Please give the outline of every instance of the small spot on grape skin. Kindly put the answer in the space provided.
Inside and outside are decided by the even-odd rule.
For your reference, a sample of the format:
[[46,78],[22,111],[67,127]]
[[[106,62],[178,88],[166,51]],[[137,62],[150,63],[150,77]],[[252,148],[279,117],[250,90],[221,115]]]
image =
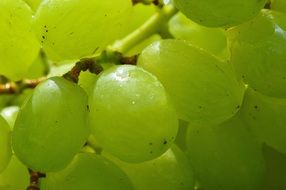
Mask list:
[[164,145],[166,145],[168,143],[166,139],[164,139],[163,144]]
[[153,154],[153,151],[151,151],[148,153]]
[[150,142],[149,145],[152,146],[153,144],[154,143]]
[[86,107],[88,112],[90,112],[90,109],[88,104]]
[[254,107],[257,111],[258,107],[256,104]]

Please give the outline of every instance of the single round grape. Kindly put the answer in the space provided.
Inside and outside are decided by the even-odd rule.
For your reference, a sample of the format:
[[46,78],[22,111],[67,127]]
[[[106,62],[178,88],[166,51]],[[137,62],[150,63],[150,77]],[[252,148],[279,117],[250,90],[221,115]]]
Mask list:
[[228,57],[227,46],[227,41],[225,32],[226,31],[221,28],[210,28],[199,25],[196,23],[190,20],[181,13],[177,13],[169,22],[169,28],[172,35],[177,39],[187,40],[194,45],[198,47],[202,48],[211,53],[222,58],[226,58]]
[[221,61],[215,57],[185,41],[179,40],[163,40],[154,43],[144,49],[138,61],[138,66],[142,67],[156,76],[164,86],[174,102],[179,114],[180,119],[194,123],[204,123],[208,124],[213,123],[219,123],[233,116],[241,105],[244,91],[244,86],[237,81],[234,71],[230,64]]
[[235,117],[219,125],[212,126],[198,125],[190,125],[187,136],[187,144],[188,148],[187,153],[196,176],[204,188],[214,190],[261,190],[265,172],[265,166],[261,144],[255,141],[253,137],[249,132],[241,120],[235,116]]
[[243,79],[249,86],[265,95],[284,98],[286,97],[286,74],[286,65],[285,67],[286,57],[286,15],[281,13],[267,10],[263,10],[254,20],[233,28],[228,31],[228,37],[231,43],[231,61],[237,71],[239,78]]
[[246,92],[243,105],[241,111],[240,111],[244,121],[248,126],[257,138],[261,141],[281,152],[286,153],[286,125],[285,127],[286,119],[286,99],[281,99],[270,97],[265,96],[249,88]]
[[3,118],[7,121],[9,125],[11,130],[13,129],[16,118],[20,108],[17,106],[10,106],[5,108],[0,112],[2,113],[0,113]]
[[10,160],[12,154],[11,145],[11,141],[10,143],[11,137],[10,129],[8,124],[1,115],[0,118],[0,173],[6,168]]
[[87,96],[84,91],[79,86],[60,77],[53,77],[39,84],[30,98],[24,103],[19,112],[16,120],[12,137],[12,144],[16,155],[22,162],[30,168],[36,171],[46,172],[51,171],[57,171],[64,168],[72,159],[77,152],[81,149],[89,134],[89,130],[87,124],[87,117],[88,111]]
[[232,26],[237,25],[251,19],[255,17],[264,6],[267,0],[174,0],[176,7],[189,18],[194,21],[201,25],[212,27]]
[[175,111],[169,100],[164,88],[158,80],[151,74],[139,67],[128,65],[122,66],[115,66],[105,71],[101,74],[94,87],[93,94],[90,98],[90,123],[94,136],[98,142],[104,149],[122,160],[130,162],[140,162],[152,159],[159,156],[167,150],[175,139],[178,127],[178,119]]
[[11,160],[8,166],[0,175],[0,190],[22,190],[26,189],[29,185],[30,184],[29,182],[30,176],[27,167],[20,162],[17,158],[17,157],[13,155],[11,158]]
[[123,32],[125,27],[128,23],[128,18],[130,15],[132,8],[131,1],[127,0],[71,0],[67,1],[57,0],[51,0],[42,2],[35,16],[35,26],[39,40],[40,39],[44,49],[50,59],[57,61],[78,59],[83,57],[92,55],[99,52],[119,37],[121,37],[121,32]]
[[[172,145],[172,147],[162,155],[155,159],[148,161],[136,164],[123,162],[107,154],[107,158],[109,158],[117,164],[128,176],[132,182],[136,190],[156,190],[160,189],[169,190],[194,190],[194,182],[192,169],[188,160],[186,156],[176,145]],[[105,153],[102,154],[105,155]]]
[[32,30],[32,11],[26,3],[21,0],[0,0],[0,10],[1,14],[0,19],[0,53],[1,51],[0,60],[0,74],[5,76],[12,80],[17,80],[21,79],[28,70],[30,66],[36,58],[38,54],[40,46]]
[[47,177],[42,181],[41,186],[41,190],[81,190],[79,189],[86,190],[133,190],[132,184],[129,179],[123,171],[114,164],[103,157],[95,154],[89,153],[79,153],[74,159],[70,165],[65,169],[55,173],[47,173]]

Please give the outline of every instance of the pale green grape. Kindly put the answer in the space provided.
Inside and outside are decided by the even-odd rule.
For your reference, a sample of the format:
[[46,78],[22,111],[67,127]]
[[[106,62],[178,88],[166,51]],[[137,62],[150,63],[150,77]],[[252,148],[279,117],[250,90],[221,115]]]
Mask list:
[[57,0],[50,0],[48,1],[44,1],[40,6],[35,16],[35,27],[37,31],[38,37],[41,41],[44,49],[50,59],[59,61],[62,60],[71,60],[81,58],[85,56],[89,56],[99,52],[109,44],[119,37],[121,37],[121,31],[124,31],[124,27],[128,24],[128,18],[130,15],[132,6],[130,0],[110,0],[106,1],[100,0],[71,0],[67,1]]
[[95,190],[133,190],[132,184],[124,172],[114,164],[103,157],[95,154],[87,153],[81,153],[77,155],[69,166],[63,170],[56,173],[47,173],[47,177],[42,181],[41,190]]
[[40,47],[32,30],[32,12],[26,3],[21,0],[1,0],[0,3],[0,43],[0,53],[1,51],[0,60],[0,75],[3,75],[13,80],[21,79],[36,58]]
[[189,18],[199,24],[211,27],[231,26],[236,25],[251,19],[256,16],[266,3],[267,0],[173,0],[178,9],[183,13]]
[[130,162],[140,162],[152,159],[159,156],[169,148],[175,139],[178,127],[178,119],[175,111],[168,98],[164,88],[158,80],[152,75],[141,68],[135,66],[125,65],[123,66],[115,66],[107,70],[101,74],[94,87],[93,94],[90,98],[90,123],[94,136],[103,149],[113,154],[122,160]]
[[22,190],[26,189],[29,185],[29,178],[30,178],[28,170],[26,166],[24,165],[13,155],[10,162],[8,166],[3,173],[0,174],[0,190]]
[[285,64],[286,60],[286,15],[274,11],[264,10],[253,20],[231,29],[228,33],[231,44],[231,61],[237,70],[238,76],[256,90],[266,95],[278,97],[286,97],[286,74],[286,68]]
[[266,162],[267,168],[266,173],[266,177],[264,181],[263,190],[285,190],[286,188],[285,178],[286,174],[286,155],[282,154],[267,146],[265,146],[263,150],[264,150],[264,155]]
[[286,0],[271,0],[271,9],[283,12],[284,13],[286,13]]
[[11,141],[10,143],[11,137],[10,139],[11,135],[10,130],[8,123],[4,120],[2,116],[0,116],[0,173],[6,168],[10,160],[12,152],[11,147]]
[[35,11],[36,11],[38,7],[42,1],[43,0],[25,0],[26,3]]
[[244,87],[237,80],[234,72],[230,64],[221,61],[204,51],[184,41],[178,40],[162,40],[154,43],[144,49],[138,61],[138,65],[155,75],[162,83],[174,102],[180,117],[180,119],[194,123],[219,123],[229,118],[236,113],[241,104],[244,90]]
[[19,107],[17,106],[11,106],[7,107],[0,111],[2,112],[0,113],[3,118],[7,121],[9,125],[11,130],[13,129],[16,118],[19,111]]
[[243,118],[246,123],[258,139],[270,146],[281,152],[286,153],[286,125],[285,127],[286,119],[286,99],[278,99],[270,97],[265,96],[254,91],[249,88],[245,96],[244,101],[241,112]]
[[176,145],[172,145],[172,147],[161,156],[153,160],[136,164],[129,163],[123,162],[107,154],[107,158],[109,158],[117,164],[128,176],[132,182],[136,190],[156,190],[160,189],[169,190],[193,190],[194,186],[194,182],[192,170],[190,166],[189,162],[186,156]]
[[190,41],[192,44],[196,46],[204,49],[215,55],[224,58],[228,57],[227,56],[227,42],[225,32],[222,28],[209,28],[199,25],[194,22],[193,22],[186,17],[181,13],[179,13],[173,17],[169,22],[169,28],[172,35],[177,39],[181,39]]
[[188,155],[192,165],[195,174],[205,189],[214,190],[261,190],[265,169],[265,165],[263,157],[261,144],[255,141],[252,136],[239,118],[235,117],[219,125],[214,126],[196,125],[190,125],[187,136]]
[[33,170],[42,172],[55,171],[62,169],[71,161],[73,157],[81,148],[85,142],[89,134],[89,130],[87,126],[86,117],[88,112],[87,97],[83,89],[61,77],[53,77],[43,82],[37,86],[32,95],[23,105],[19,112],[16,120],[12,137],[12,144],[16,155],[23,163]]

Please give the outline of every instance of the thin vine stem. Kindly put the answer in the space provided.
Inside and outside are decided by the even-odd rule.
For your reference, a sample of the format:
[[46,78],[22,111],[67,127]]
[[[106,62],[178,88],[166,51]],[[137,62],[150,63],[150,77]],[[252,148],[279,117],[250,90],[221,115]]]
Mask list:
[[166,6],[165,6],[156,13],[140,27],[123,39],[119,41],[118,41],[110,48],[114,51],[117,51],[123,53],[123,54],[127,52],[133,47],[137,44],[148,38],[154,34],[156,34],[160,32],[161,27],[165,27],[164,26],[178,11],[174,6],[170,5]]

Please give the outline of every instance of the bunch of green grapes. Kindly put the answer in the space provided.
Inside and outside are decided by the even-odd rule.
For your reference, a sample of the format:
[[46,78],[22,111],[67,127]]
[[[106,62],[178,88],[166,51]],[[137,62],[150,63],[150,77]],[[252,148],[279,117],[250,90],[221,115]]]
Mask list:
[[286,25],[285,0],[256,0],[161,0],[157,1],[145,0],[1,0],[0,8],[0,190],[38,189],[43,190],[149,190],[285,190],[286,126]]

